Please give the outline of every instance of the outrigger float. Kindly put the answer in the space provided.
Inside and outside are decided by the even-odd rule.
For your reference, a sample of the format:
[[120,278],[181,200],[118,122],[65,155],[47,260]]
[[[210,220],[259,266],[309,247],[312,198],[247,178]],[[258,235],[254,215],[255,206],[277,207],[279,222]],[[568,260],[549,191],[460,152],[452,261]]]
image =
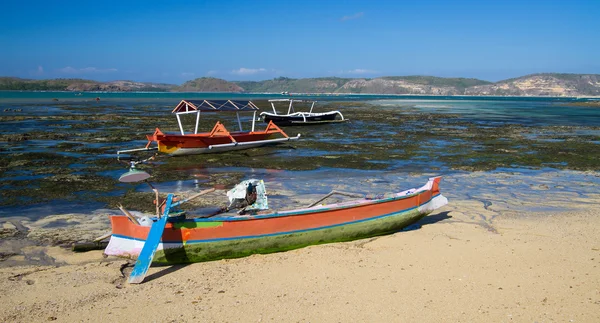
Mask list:
[[[267,194],[262,180],[248,180],[239,184],[227,194],[233,208],[242,208],[240,212],[231,215],[229,207],[219,212],[190,219],[180,213],[173,214],[177,206],[193,198],[214,191],[214,189],[205,190],[183,201],[178,201],[172,193],[157,206],[157,216],[150,218],[145,215],[143,223],[124,211],[125,215],[110,215],[112,234],[104,254],[137,259],[129,283],[142,283],[150,264],[170,264],[200,262],[285,251],[318,244],[348,241],[395,233],[419,220],[435,210],[447,204],[447,199],[440,193],[439,184],[442,177],[433,177],[423,187],[377,196],[333,191],[310,205],[297,209],[282,211],[268,211]],[[132,169],[119,179],[123,182],[132,182],[146,179],[151,176],[142,171],[135,170],[132,163]],[[322,202],[334,193],[354,197],[358,199],[326,205]],[[158,191],[151,185],[156,194],[158,200]]]
[[[316,101],[309,101],[293,99],[274,99],[268,101],[271,105],[273,112],[261,112],[260,116],[264,122],[268,123],[272,122],[279,126],[300,125],[308,125],[328,123],[344,122],[346,120],[340,111],[332,111],[320,113],[314,112],[313,111]],[[294,103],[306,103],[310,104],[310,108],[308,112],[295,111]],[[275,106],[275,103],[288,103],[287,114],[279,114]]]
[[[156,151],[173,156],[189,155],[220,152],[234,150],[246,149],[285,142],[300,139],[300,133],[295,137],[290,137],[273,122],[269,122],[266,128],[262,131],[255,131],[256,111],[260,110],[252,101],[228,100],[183,100],[171,111],[177,118],[180,134],[171,134],[163,133],[158,127],[152,135],[147,135],[148,143],[144,148],[121,150],[117,154],[146,151]],[[200,117],[201,112],[236,112],[239,131],[235,132],[229,132],[219,120],[210,132],[198,132]],[[180,116],[187,114],[196,114],[196,119],[194,131],[185,133]],[[244,131],[239,112],[253,112],[251,131]],[[157,143],[155,147],[151,147],[153,142]]]

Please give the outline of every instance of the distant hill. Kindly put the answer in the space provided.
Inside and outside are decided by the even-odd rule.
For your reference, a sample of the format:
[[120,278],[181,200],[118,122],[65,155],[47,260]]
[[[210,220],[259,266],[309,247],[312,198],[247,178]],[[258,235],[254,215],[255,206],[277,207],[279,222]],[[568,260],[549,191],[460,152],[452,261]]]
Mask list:
[[188,81],[181,85],[172,89],[172,91],[181,92],[243,92],[244,89],[238,86],[237,84],[220,79],[216,78],[208,77],[204,77],[202,78],[198,78],[194,80]]
[[77,82],[69,84],[66,89],[68,91],[103,91],[128,92],[137,91],[141,92],[145,91],[160,92],[167,92],[172,90],[177,85],[158,83],[123,81],[113,81],[109,82]]
[[296,79],[281,77],[271,80],[255,82],[254,81],[238,82],[234,82],[244,89],[244,92],[271,92],[318,93],[365,93],[388,94],[424,94],[453,95],[462,93],[467,86],[490,84],[491,82],[473,79],[455,78],[445,78],[426,76],[405,76],[403,77],[383,77],[370,79],[368,78],[338,78],[334,77],[326,78],[314,78]]
[[490,82],[475,79],[455,78],[445,78],[426,76],[404,76],[402,77],[385,77],[370,79],[354,79],[346,83],[339,89],[335,92],[358,93],[404,94],[429,95],[460,95],[464,93],[465,88],[475,85],[481,85],[490,84]]
[[583,96],[600,96],[600,75],[594,74],[568,74],[545,73],[529,75],[517,78],[500,81],[495,83],[471,78],[447,78],[428,76],[393,76],[374,78],[318,78],[294,79],[282,77],[270,80],[255,82],[231,82],[240,86],[244,92],[270,92],[317,93],[351,93],[376,94],[439,95],[507,96],[566,96],[570,97]]
[[392,76],[373,78],[344,78],[332,77],[296,79],[284,77],[261,81],[235,81],[231,82],[221,79],[209,77],[198,78],[184,83],[180,86],[165,84],[124,81],[101,82],[78,79],[32,80],[10,77],[0,77],[0,90],[53,90],[76,91],[151,91],[198,92],[277,93],[281,92],[300,93],[339,93],[384,94],[501,96],[546,96],[557,97],[600,96],[600,74],[572,74],[542,73],[494,82],[468,78],[446,78],[430,76]]
[[465,95],[483,95],[506,96],[566,96],[570,97],[581,96],[600,96],[600,75],[596,74],[570,74],[548,73],[534,74],[501,81],[495,83],[484,85],[478,85],[470,87],[465,90]]
[[265,92],[271,93],[284,91],[291,92],[316,93],[331,93],[335,92],[352,79],[331,77],[327,78],[312,78],[296,79],[284,77],[279,77],[271,80],[261,81],[237,81],[233,82],[241,87],[244,92],[258,93]]
[[70,84],[79,83],[85,83],[89,82],[94,83],[98,82],[79,79],[63,79],[41,80],[34,80],[11,77],[0,77],[0,90],[15,90],[19,91],[36,90],[43,91],[41,90],[52,91],[62,91],[67,90],[67,88]]
[[121,92],[144,91],[166,92],[176,87],[175,85],[156,83],[150,83],[127,81],[122,81],[100,82],[91,80],[79,79],[61,79],[39,80],[25,79],[10,77],[0,77],[0,90],[29,91],[74,91],[78,92],[87,91],[112,91]]

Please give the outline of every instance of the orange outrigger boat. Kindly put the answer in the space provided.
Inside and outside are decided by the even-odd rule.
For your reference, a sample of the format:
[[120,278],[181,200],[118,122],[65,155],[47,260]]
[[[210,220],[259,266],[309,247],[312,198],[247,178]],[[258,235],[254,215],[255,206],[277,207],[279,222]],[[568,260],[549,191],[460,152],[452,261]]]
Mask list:
[[[168,194],[162,217],[148,218],[145,224],[140,223],[131,216],[114,215],[110,217],[112,228],[111,237],[104,254],[129,258],[137,258],[135,267],[129,279],[130,284],[142,282],[151,264],[172,264],[198,262],[243,257],[253,254],[263,254],[290,250],[312,245],[355,240],[394,233],[416,222],[428,214],[447,204],[449,200],[440,193],[439,184],[441,180],[440,176],[431,178],[424,186],[399,192],[375,196],[367,196],[354,200],[326,205],[321,202],[325,199],[335,193],[351,196],[350,193],[333,191],[317,201],[305,207],[293,210],[252,212],[244,215],[206,215],[199,218],[186,219],[184,215],[177,214],[170,218],[170,210],[195,197],[214,191],[214,189],[205,190],[183,201],[175,201],[173,194]],[[126,182],[148,178],[150,174],[140,178],[141,171],[131,171],[124,176]],[[266,206],[266,193],[263,183],[262,190],[257,189],[257,195],[262,195]]]
[[[119,178],[119,182],[130,183],[145,181],[156,194],[156,217],[146,216],[136,217],[121,207],[122,215],[110,216],[112,231],[104,254],[138,259],[129,278],[129,283],[141,283],[152,263],[168,264],[198,262],[285,251],[316,244],[348,241],[395,233],[448,203],[447,199],[440,193],[440,176],[434,177],[421,187],[376,196],[333,191],[307,206],[291,210],[269,211],[267,194],[263,180],[250,179],[240,183],[226,193],[230,203],[217,211],[194,218],[187,218],[184,212],[176,208],[182,204],[195,198],[214,191],[214,188],[204,190],[181,201],[171,193],[161,201],[158,190],[147,181],[151,174],[136,169],[135,165],[146,161],[130,161],[130,170]],[[322,202],[334,194],[354,197],[359,199],[326,205]],[[242,209],[235,214],[229,212],[235,209]]]
[[[145,148],[134,149],[118,151],[118,154],[142,151],[156,151],[174,156],[189,155],[245,149],[280,143],[301,138],[299,133],[296,137],[290,137],[271,121],[263,131],[255,131],[256,111],[260,110],[252,101],[228,100],[183,100],[171,111],[176,115],[181,134],[165,134],[158,127],[152,135],[147,135],[148,143]],[[219,120],[210,132],[204,132],[198,133],[198,128],[201,111],[208,112],[235,112],[240,130],[236,132],[229,132]],[[180,116],[186,114],[196,114],[196,121],[193,133],[186,133],[183,128]],[[239,112],[252,111],[254,114],[252,120],[252,131],[244,131],[240,119]],[[152,142],[156,142],[156,147],[151,147]]]

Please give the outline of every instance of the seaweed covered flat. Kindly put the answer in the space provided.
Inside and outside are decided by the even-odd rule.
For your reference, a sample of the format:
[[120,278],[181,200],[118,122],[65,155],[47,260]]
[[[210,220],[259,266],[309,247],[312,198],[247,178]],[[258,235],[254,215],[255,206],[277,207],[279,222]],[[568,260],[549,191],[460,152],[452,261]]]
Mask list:
[[[600,165],[600,125],[599,110],[548,101],[514,101],[385,100],[381,101],[331,101],[320,105],[323,110],[341,110],[348,123],[307,127],[284,127],[288,134],[302,133],[302,139],[293,143],[244,151],[171,158],[158,158],[152,165],[142,166],[153,175],[153,182],[166,184],[195,178],[198,185],[228,187],[248,176],[244,169],[268,169],[276,171],[292,171],[326,169],[370,170],[383,172],[392,170],[422,172],[431,171],[442,173],[454,170],[487,171],[499,168],[546,168],[581,170],[597,170]],[[10,111],[0,114],[0,138],[3,142],[0,161],[0,207],[14,207],[59,201],[89,203],[98,202],[112,208],[120,201],[133,209],[148,210],[152,196],[135,187],[116,182],[125,165],[116,160],[116,151],[146,145],[145,135],[151,133],[158,124],[165,131],[179,131],[170,113],[173,104],[149,102],[55,102],[28,104],[12,104]],[[201,128],[210,128],[217,119],[227,125],[235,122],[235,115],[219,114],[202,119]],[[208,168],[228,168],[228,172],[203,172]],[[255,101],[259,107],[266,107],[266,101]]]

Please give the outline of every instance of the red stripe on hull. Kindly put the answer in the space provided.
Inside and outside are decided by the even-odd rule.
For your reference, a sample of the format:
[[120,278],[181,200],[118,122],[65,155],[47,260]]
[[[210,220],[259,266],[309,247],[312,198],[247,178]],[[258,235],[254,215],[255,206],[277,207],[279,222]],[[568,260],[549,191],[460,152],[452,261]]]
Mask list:
[[[206,148],[212,145],[227,144],[232,142],[228,136],[219,136],[209,137],[209,133],[202,133],[200,134],[178,135],[157,135],[152,139],[160,144],[170,147],[187,148]],[[231,133],[236,142],[247,142],[264,140],[269,139],[274,134],[260,133]]]

